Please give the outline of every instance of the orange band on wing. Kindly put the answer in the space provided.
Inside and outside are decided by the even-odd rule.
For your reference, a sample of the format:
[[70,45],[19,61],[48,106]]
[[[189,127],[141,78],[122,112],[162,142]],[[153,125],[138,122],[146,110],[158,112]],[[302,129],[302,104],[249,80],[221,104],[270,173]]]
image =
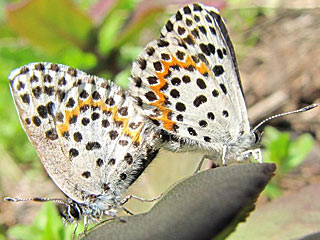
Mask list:
[[161,90],[161,89],[167,82],[165,78],[165,76],[169,73],[170,67],[174,66],[178,66],[182,68],[187,68],[191,66],[192,66],[198,71],[202,74],[209,73],[210,75],[210,72],[208,68],[203,61],[200,65],[199,67],[188,54],[185,61],[180,61],[175,57],[171,54],[171,61],[167,61],[161,60],[161,62],[163,66],[163,71],[161,72],[156,72],[156,74],[160,82],[159,84],[154,86],[150,86],[150,87],[155,93],[158,97],[157,101],[150,104],[156,107],[161,111],[162,115],[160,118],[156,117],[151,117],[151,118],[162,122],[164,128],[169,131],[175,131],[174,129],[174,125],[176,122],[169,119],[168,115],[172,113],[172,110],[168,109],[165,105],[166,96],[165,95]]
[[123,122],[123,127],[122,132],[123,134],[128,136],[134,141],[140,142],[141,138],[140,134],[143,124],[140,126],[135,130],[130,130],[128,126],[129,121],[129,117],[122,117],[118,115],[118,110],[117,106],[109,107],[101,100],[99,101],[93,101],[92,96],[91,96],[86,100],[79,100],[77,105],[74,109],[65,111],[64,123],[58,125],[57,127],[59,136],[60,136],[64,135],[62,134],[69,131],[69,122],[71,118],[75,116],[79,116],[80,110],[81,107],[87,105],[91,107],[97,107],[102,111],[111,112],[112,116],[112,120],[115,122]]

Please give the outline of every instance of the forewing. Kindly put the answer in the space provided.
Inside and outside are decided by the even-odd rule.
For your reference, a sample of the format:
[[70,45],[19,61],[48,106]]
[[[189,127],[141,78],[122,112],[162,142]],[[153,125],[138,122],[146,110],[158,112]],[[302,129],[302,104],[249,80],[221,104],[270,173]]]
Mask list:
[[228,35],[224,22],[216,9],[198,4],[192,4],[180,9],[166,24],[161,31],[161,37],[157,40],[150,42],[134,63],[132,69],[130,91],[142,108],[145,114],[160,128],[174,135],[188,139],[194,142],[206,145],[211,142],[225,142],[238,135],[242,132],[250,132],[250,127],[245,104],[241,87],[240,79],[233,47]]

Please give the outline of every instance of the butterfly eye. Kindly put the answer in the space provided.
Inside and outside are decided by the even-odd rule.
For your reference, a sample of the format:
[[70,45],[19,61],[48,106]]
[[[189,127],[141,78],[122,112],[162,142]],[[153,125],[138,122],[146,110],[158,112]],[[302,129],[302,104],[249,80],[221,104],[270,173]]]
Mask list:
[[69,217],[74,219],[79,220],[80,218],[81,213],[81,209],[79,208],[77,204],[73,204],[75,205],[69,205],[67,209],[67,213]]
[[261,133],[259,131],[255,131],[253,132],[255,139],[254,143],[255,141],[255,144],[258,144],[261,140]]

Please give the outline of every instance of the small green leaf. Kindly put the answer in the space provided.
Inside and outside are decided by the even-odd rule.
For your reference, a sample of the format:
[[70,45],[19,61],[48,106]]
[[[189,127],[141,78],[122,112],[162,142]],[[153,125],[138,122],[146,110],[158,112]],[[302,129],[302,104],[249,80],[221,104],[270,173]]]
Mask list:
[[262,140],[262,144],[265,148],[263,155],[266,162],[271,162],[276,163],[278,166],[277,172],[282,174],[282,170],[281,167],[288,155],[288,151],[290,142],[290,135],[287,133],[282,133],[277,130],[274,128],[270,127],[266,127],[264,133],[263,139]]
[[290,142],[290,135],[287,133],[281,133],[276,140],[274,140],[270,146],[270,149],[272,162],[276,163],[278,165],[282,165],[288,155],[288,150]]
[[[64,226],[55,206],[52,202],[44,203],[42,207],[31,226],[21,225],[17,225],[9,229],[9,236],[16,239],[27,240],[33,239],[38,240],[67,240],[71,239],[73,231],[75,225]],[[83,227],[80,227],[78,232],[82,230],[83,232]]]
[[314,140],[310,134],[304,134],[295,140],[294,141],[290,140],[290,136],[289,133],[282,133],[274,128],[270,127],[266,127],[264,136],[262,140],[262,144],[264,145],[265,149],[263,152],[263,158],[265,162],[273,162],[277,164],[277,169],[275,178],[273,178],[270,184],[269,184],[264,192],[267,196],[271,198],[275,198],[281,195],[282,191],[279,185],[283,176],[288,172],[298,166],[303,162],[313,146]]
[[54,205],[52,205],[54,204],[44,205],[46,217],[47,220],[44,229],[43,239],[51,239],[53,240],[58,239],[62,239],[63,236],[59,236],[59,230],[64,228],[64,227],[61,221],[61,218],[58,216],[57,211]]
[[285,164],[284,167],[289,170],[294,168],[300,165],[305,159],[312,148],[314,144],[314,140],[312,136],[309,134],[303,134],[291,143],[289,149],[289,154],[288,159]]
[[269,126],[265,127],[263,134],[262,143],[262,145],[263,145],[268,148],[272,143],[274,141],[279,137],[280,133],[277,129]]

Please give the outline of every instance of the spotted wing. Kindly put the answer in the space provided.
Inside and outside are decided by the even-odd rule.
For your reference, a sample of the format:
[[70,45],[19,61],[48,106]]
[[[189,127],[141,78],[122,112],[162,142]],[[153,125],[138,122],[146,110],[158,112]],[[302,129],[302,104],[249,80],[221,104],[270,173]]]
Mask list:
[[131,72],[131,82],[130,91],[144,111],[158,128],[165,130],[171,134],[184,138],[190,143],[201,144],[205,147],[210,143],[224,143],[243,132],[250,132],[250,126],[241,86],[239,73],[233,47],[228,35],[224,22],[217,9],[199,4],[191,4],[180,9],[175,15],[171,17],[163,28],[159,39],[149,43],[134,63]]
[[46,170],[55,183],[67,196],[80,203],[98,196],[107,196],[111,199],[118,197],[137,177],[155,155],[157,151],[152,148],[154,141],[151,128],[145,125],[144,118],[137,113],[132,102],[121,89],[108,81],[94,76],[90,76],[81,71],[62,65],[47,63],[32,63],[13,71],[9,77],[11,90],[21,122],[29,139],[35,147]]

